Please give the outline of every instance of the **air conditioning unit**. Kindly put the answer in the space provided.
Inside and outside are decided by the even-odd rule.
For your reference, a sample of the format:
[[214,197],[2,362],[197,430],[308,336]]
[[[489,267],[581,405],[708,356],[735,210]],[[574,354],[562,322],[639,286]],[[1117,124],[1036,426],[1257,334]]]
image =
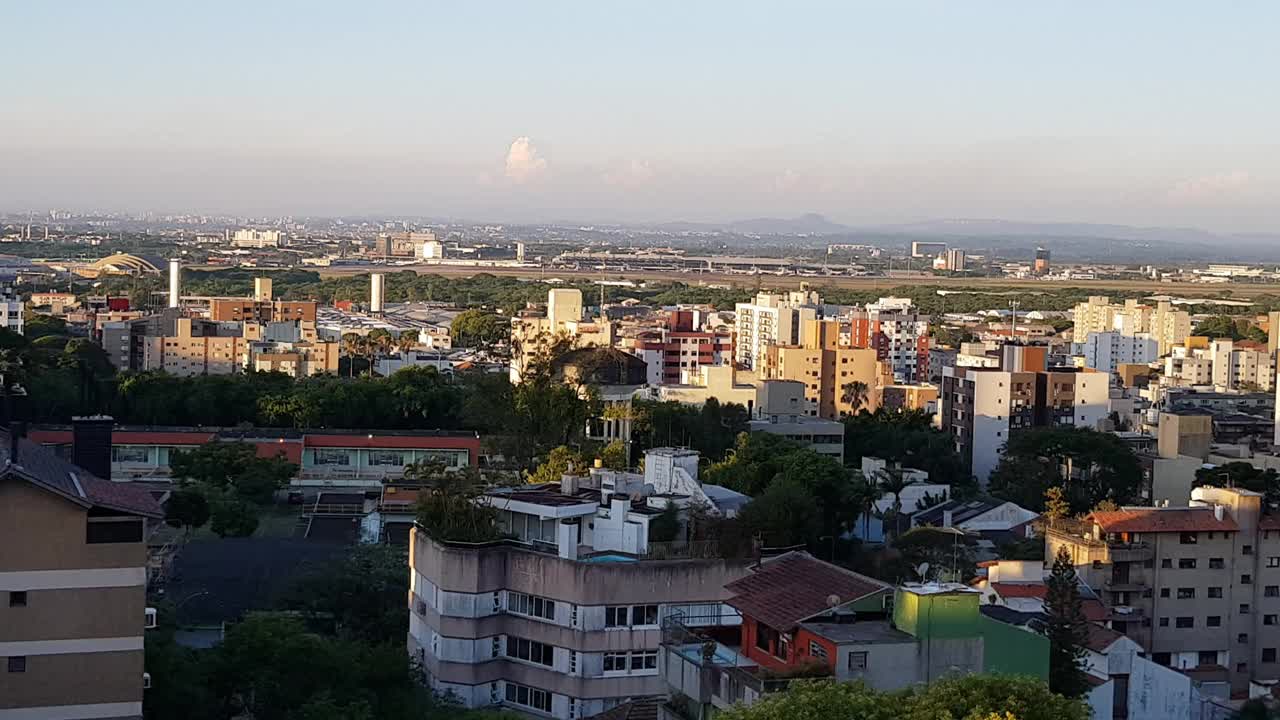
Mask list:
[[151,677],[149,673],[143,672],[143,689],[151,689]]
[[415,600],[414,609],[416,613],[424,617],[426,613],[426,606],[424,601],[420,600]]
[[157,609],[149,607],[145,609],[145,623],[144,627],[147,629],[153,629],[157,627]]

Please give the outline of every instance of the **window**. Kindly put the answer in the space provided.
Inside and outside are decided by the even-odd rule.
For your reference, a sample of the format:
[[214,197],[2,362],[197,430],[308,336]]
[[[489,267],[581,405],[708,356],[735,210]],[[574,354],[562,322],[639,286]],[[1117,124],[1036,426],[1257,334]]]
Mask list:
[[569,651],[569,674],[572,675],[577,673],[578,667],[578,651]]
[[368,458],[368,464],[371,466],[405,466],[405,461],[404,454],[400,452],[390,451],[370,451]]
[[1197,663],[1199,666],[1216,665],[1217,663],[1217,651],[1200,651],[1198,654],[1198,659]]
[[1247,672],[1248,668],[1248,664],[1245,662],[1241,662],[1236,664],[1236,673],[1243,673]]
[[1276,662],[1277,650],[1276,648],[1263,648],[1261,655],[1261,662],[1268,663],[1272,663]]
[[758,649],[773,653],[779,639],[778,633],[772,628],[757,620],[756,627],[756,633],[755,644]]
[[1181,558],[1178,562],[1179,569],[1195,569],[1197,566],[1197,560],[1194,558]]
[[539,642],[508,636],[507,641],[506,653],[507,657],[544,665],[549,667],[553,665],[553,647]]
[[1169,588],[1160,588],[1160,598],[1169,598],[1171,592]]
[[1277,625],[1278,616],[1274,614],[1268,614],[1263,616],[1263,625]]
[[1172,559],[1168,558],[1161,559],[1161,568],[1168,569],[1172,568]]
[[604,654],[603,671],[608,672],[621,672],[651,670],[657,670],[657,650],[653,651],[613,652]]
[[1217,598],[1219,599],[1223,597],[1223,587],[1208,587],[1207,590],[1207,596],[1210,598]]
[[860,652],[850,652],[848,658],[848,669],[852,671],[866,671],[868,663],[868,653],[864,651]]
[[1253,545],[1243,545],[1241,549],[1243,555],[1253,555]]
[[555,617],[555,601],[536,596],[513,592],[508,592],[507,608],[509,612],[553,621]]
[[1252,584],[1252,576],[1249,574],[1242,574],[1240,582],[1243,585],[1247,585]]
[[1237,642],[1240,644],[1246,644],[1249,642],[1248,633],[1239,633],[1237,637]]
[[113,517],[89,517],[86,526],[86,542],[90,544],[139,543],[143,541],[144,524],[141,518],[125,517],[121,518]]
[[9,591],[9,607],[26,607],[28,599],[26,591]]
[[7,669],[8,673],[26,673],[26,656],[12,656],[8,658]]
[[1206,619],[1206,627],[1221,627],[1221,616],[1207,616]]
[[1169,627],[1169,620],[1166,616],[1159,619],[1158,623],[1160,627]]
[[1177,593],[1177,599],[1194,599],[1196,594],[1195,592],[1195,588],[1178,588]]
[[1280,556],[1272,556],[1267,558],[1266,563],[1266,568],[1280,568]]
[[657,651],[645,651],[643,652],[635,652],[631,653],[631,661],[630,668],[632,671],[641,670],[649,670],[657,668]]
[[627,653],[621,652],[619,653],[605,653],[603,663],[603,670],[606,672],[614,672],[625,671],[627,668]]
[[1197,532],[1182,532],[1180,535],[1180,544],[1197,544],[1198,540]]
[[1181,616],[1176,618],[1175,627],[1183,629],[1194,628],[1194,618],[1189,616]]
[[1243,603],[1239,605],[1239,614],[1250,614],[1250,605],[1247,603]]
[[1210,569],[1224,569],[1224,558],[1210,558],[1208,562]]
[[809,656],[820,659],[825,661],[829,658],[826,650],[821,644],[814,641],[810,641],[809,650]]
[[658,625],[658,605],[636,605],[631,607],[631,625],[635,626],[640,625]]
[[552,708],[551,695],[548,691],[508,682],[506,682],[506,701],[514,704],[539,710],[550,714]]
[[1280,586],[1276,586],[1264,586],[1264,597],[1280,597]]
[[348,450],[342,449],[314,449],[314,465],[335,465],[346,466],[351,464],[351,456]]
[[608,606],[605,612],[605,623],[606,627],[625,627],[629,625],[629,606]]
[[1169,667],[1171,662],[1171,653],[1167,652],[1152,653],[1152,661],[1157,664],[1167,667]]

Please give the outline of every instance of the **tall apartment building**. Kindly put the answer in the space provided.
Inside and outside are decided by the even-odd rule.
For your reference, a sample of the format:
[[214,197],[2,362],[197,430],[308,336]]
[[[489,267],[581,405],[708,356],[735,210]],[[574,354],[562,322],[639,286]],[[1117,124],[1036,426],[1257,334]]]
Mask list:
[[511,329],[512,356],[510,374],[512,382],[518,382],[526,369],[544,353],[552,344],[561,339],[571,340],[576,347],[612,347],[617,340],[617,328],[615,324],[602,318],[598,321],[583,320],[583,300],[581,290],[558,288],[548,291],[548,301],[544,311],[532,310],[522,311],[512,318]]
[[24,329],[24,305],[20,298],[13,294],[11,290],[7,289],[0,293],[0,326],[14,333],[22,334]]
[[1051,253],[1047,248],[1038,247],[1035,252],[1033,270],[1034,274],[1039,275],[1046,275],[1050,272],[1051,262]]
[[1157,353],[1162,356],[1169,353],[1172,347],[1183,342],[1191,333],[1191,317],[1186,311],[1175,310],[1168,301],[1160,301],[1154,308],[1132,299],[1126,300],[1123,305],[1112,305],[1109,298],[1102,296],[1091,296],[1086,302],[1077,304],[1073,310],[1073,337],[1078,341],[1083,341],[1090,332],[1116,332],[1130,336],[1145,333],[1157,341]]
[[642,331],[631,340],[631,352],[646,362],[649,373],[649,384],[656,386],[681,383],[682,372],[697,375],[700,367],[732,364],[733,334],[728,329],[702,330],[695,324],[696,312],[687,310],[673,310],[668,312],[666,326]]
[[1146,333],[1127,335],[1112,331],[1110,332],[1088,332],[1083,341],[1073,343],[1072,351],[1074,355],[1083,357],[1086,367],[1109,373],[1115,372],[1120,364],[1148,364],[1158,359],[1158,342]]
[[149,493],[140,487],[110,482],[110,418],[78,419],[73,464],[23,437],[20,425],[0,434],[0,600],[0,718],[78,719],[83,718],[141,719],[146,676],[144,665],[144,632],[155,616],[146,609],[147,549],[145,541],[148,523],[160,521],[164,515]]
[[735,342],[734,357],[738,364],[748,369],[756,369],[763,359],[767,347],[774,344],[789,345],[799,345],[801,338],[801,329],[804,323],[818,318],[820,298],[816,292],[802,291],[793,291],[782,294],[759,292],[752,303],[739,303],[735,305],[737,334]]
[[280,231],[273,230],[239,229],[232,236],[231,245],[236,248],[259,249],[287,245]]
[[1211,342],[1209,350],[1213,363],[1213,385],[1219,390],[1252,389],[1268,392],[1274,389],[1276,376],[1275,356],[1267,350],[1267,345],[1258,342],[1248,341],[1235,342],[1225,339],[1218,339]]
[[314,301],[290,301],[270,300],[270,287],[269,283],[265,290],[269,295],[264,299],[255,298],[233,299],[214,299],[210,305],[210,319],[220,322],[291,322],[298,321],[315,322],[318,304]]
[[957,451],[975,477],[983,484],[998,464],[1005,445],[1012,434],[1038,426],[1070,426],[1096,429],[1109,413],[1109,375],[1089,369],[1065,368],[1046,368],[1044,348],[1005,346],[1001,368],[944,368],[940,420],[942,430],[953,436]]
[[422,246],[427,243],[438,243],[435,233],[431,231],[423,231],[419,232],[404,232],[379,235],[376,241],[374,250],[375,254],[383,256],[418,256],[422,254]]
[[1115,512],[1094,512],[1084,521],[1057,521],[1046,530],[1046,557],[1054,557],[1061,546],[1067,548],[1083,580],[1102,597],[1110,626],[1137,641],[1155,663],[1194,672],[1200,677],[1228,680],[1234,693],[1248,690],[1251,682],[1270,686],[1280,678],[1280,517],[1262,513],[1262,495],[1240,489],[1203,487],[1194,489],[1191,507],[1127,507]]
[[306,377],[326,373],[334,375],[338,374],[341,343],[334,342],[252,342],[249,347],[249,365],[258,372],[281,372],[296,378]]
[[[594,470],[586,477],[567,476],[560,484],[504,489],[488,493],[487,501],[499,511],[501,528],[516,538],[488,543],[454,543],[429,537],[418,527],[412,532],[409,652],[420,661],[433,690],[453,693],[466,708],[497,705],[538,716],[570,720],[590,717],[631,699],[661,695],[667,687],[657,668],[662,622],[677,616],[694,625],[741,622],[723,602],[730,596],[724,586],[748,573],[751,561],[707,557],[698,546],[650,543],[649,524],[670,501],[683,507],[698,501],[720,513],[721,491],[713,502],[696,479],[697,453],[663,448],[647,453],[644,475]],[[661,496],[642,497],[646,484]]]
[[224,324],[182,317],[176,319],[174,332],[170,334],[143,337],[141,370],[162,370],[172,375],[185,376],[241,373],[249,361],[249,346],[255,338],[250,331],[261,326],[251,323],[237,324],[233,328]]
[[848,323],[848,345],[857,348],[873,348],[877,353],[878,359],[888,363],[895,383],[916,383],[927,382],[929,377],[929,356],[930,346],[928,317],[919,313],[909,299],[888,297],[869,304],[863,309],[843,314],[841,319]]
[[[880,361],[878,350],[868,347],[851,347],[840,344],[841,324],[838,320],[805,320],[798,345],[772,344],[766,347],[760,374],[762,379],[797,381],[804,384],[807,415],[831,420],[863,410],[874,412],[880,406],[880,388],[893,382],[888,363]],[[845,389],[856,381],[864,384],[866,393],[864,397],[854,398]]]

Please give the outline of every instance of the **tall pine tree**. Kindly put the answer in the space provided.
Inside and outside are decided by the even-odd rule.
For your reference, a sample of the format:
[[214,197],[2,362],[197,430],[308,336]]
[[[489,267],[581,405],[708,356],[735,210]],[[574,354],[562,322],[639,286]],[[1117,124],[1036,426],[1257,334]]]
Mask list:
[[1079,592],[1076,571],[1067,547],[1061,547],[1056,555],[1048,581],[1044,608],[1048,617],[1045,633],[1050,641],[1049,686],[1052,691],[1071,698],[1081,697],[1090,689],[1085,668],[1085,644],[1088,634],[1088,626]]

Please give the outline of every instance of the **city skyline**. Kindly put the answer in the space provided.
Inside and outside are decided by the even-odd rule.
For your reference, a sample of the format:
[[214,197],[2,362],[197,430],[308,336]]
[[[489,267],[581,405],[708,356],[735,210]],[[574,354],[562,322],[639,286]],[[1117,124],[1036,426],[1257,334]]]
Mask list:
[[1258,69],[1280,59],[1265,33],[1280,11],[1259,2],[1212,9],[1185,3],[1163,4],[1159,14],[1123,7],[1080,12],[1057,6],[960,8],[934,2],[906,7],[809,3],[784,10],[760,4],[648,5],[627,10],[584,5],[373,6],[352,17],[333,4],[232,5],[214,10],[139,3],[123,7],[21,6],[0,11],[17,33],[10,43],[13,72],[0,79],[0,90],[19,111],[0,117],[0,162],[10,170],[0,182],[5,210],[62,207],[275,215],[409,215],[485,218],[508,222],[713,222],[817,212],[845,225],[868,226],[954,217],[1171,227],[1192,226],[1223,232],[1280,231],[1273,209],[1280,194],[1280,148],[1269,135],[1280,108],[1258,90]]

